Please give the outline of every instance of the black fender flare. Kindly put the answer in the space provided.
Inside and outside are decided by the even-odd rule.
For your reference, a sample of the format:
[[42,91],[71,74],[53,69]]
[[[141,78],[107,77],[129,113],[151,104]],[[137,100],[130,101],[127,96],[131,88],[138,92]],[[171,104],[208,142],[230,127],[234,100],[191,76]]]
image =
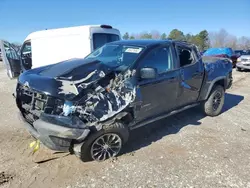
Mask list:
[[224,82],[224,87],[225,89],[226,81],[226,76],[222,76],[218,77],[211,81],[211,82],[207,91],[205,98],[206,101],[207,99],[208,98],[211,91],[216,82],[223,80]]
[[118,121],[125,117],[125,116],[129,116],[130,120],[132,120],[132,118],[131,113],[130,113],[126,111],[123,111],[119,113],[114,116],[110,119],[103,122],[100,122],[101,126],[101,127],[108,126],[112,124],[116,121],[118,120]]

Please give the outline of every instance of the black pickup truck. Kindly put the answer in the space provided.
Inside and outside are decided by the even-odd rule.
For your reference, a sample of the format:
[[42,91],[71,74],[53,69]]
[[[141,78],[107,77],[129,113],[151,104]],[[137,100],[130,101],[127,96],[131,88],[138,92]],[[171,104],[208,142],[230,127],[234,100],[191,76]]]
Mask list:
[[73,59],[55,64],[26,71],[19,76],[15,96],[17,105],[20,111],[20,116],[25,123],[24,124],[32,135],[46,146],[53,150],[66,151],[74,153],[84,161],[94,160],[101,161],[118,155],[123,145],[128,139],[130,130],[137,128],[195,106],[199,105],[208,116],[216,116],[221,112],[224,102],[225,90],[231,87],[232,81],[232,63],[227,59],[208,57],[202,58],[196,46],[185,42],[169,40],[129,40],[109,43],[96,50],[84,59]]

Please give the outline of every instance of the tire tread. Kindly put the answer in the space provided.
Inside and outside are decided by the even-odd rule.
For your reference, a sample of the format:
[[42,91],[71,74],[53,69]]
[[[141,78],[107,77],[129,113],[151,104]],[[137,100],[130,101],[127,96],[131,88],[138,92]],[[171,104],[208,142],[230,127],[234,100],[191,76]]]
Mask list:
[[[222,110],[224,103],[225,96],[225,92],[223,86],[219,85],[215,85],[210,93],[210,94],[207,100],[202,104],[203,108],[204,111],[206,115],[211,116],[216,116],[220,114]],[[220,91],[222,95],[221,101],[222,100],[220,105],[216,111],[213,110],[212,103],[213,97],[215,93],[215,91]]]

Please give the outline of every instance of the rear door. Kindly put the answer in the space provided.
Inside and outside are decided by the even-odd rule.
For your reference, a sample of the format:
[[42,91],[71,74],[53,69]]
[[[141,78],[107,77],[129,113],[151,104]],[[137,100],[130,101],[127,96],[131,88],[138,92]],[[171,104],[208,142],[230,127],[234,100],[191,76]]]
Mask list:
[[7,70],[7,75],[10,77],[8,78],[13,78],[18,77],[21,71],[20,59],[15,49],[10,43],[6,41],[0,40],[0,46],[3,63],[4,63]]
[[181,79],[180,87],[178,96],[177,100],[178,102],[178,106],[184,106],[193,103],[197,101],[202,84],[203,79],[204,75],[204,67],[202,61],[202,59],[197,56],[196,52],[194,47],[187,46],[182,44],[177,44],[176,46],[178,54]]

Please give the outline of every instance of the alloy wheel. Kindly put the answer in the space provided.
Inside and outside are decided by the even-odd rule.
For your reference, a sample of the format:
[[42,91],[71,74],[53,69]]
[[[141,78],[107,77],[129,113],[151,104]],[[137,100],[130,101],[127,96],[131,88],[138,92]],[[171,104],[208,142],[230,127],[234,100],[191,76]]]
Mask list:
[[91,147],[91,156],[94,160],[99,161],[103,161],[109,158],[114,157],[118,154],[122,146],[122,141],[119,135],[112,133],[107,133],[97,138],[94,142]]
[[213,98],[213,110],[216,111],[220,105],[221,103],[221,98],[222,96],[220,92],[216,92]]

